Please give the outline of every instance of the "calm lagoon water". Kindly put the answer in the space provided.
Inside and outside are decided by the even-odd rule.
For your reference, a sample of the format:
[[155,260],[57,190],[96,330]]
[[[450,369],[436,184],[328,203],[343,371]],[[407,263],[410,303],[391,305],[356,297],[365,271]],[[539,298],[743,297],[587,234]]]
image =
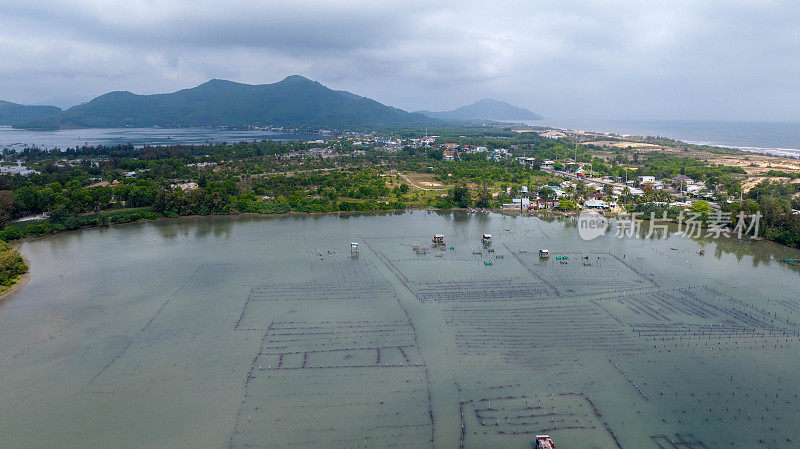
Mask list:
[[[0,303],[0,439],[3,447],[124,448],[367,447],[530,448],[536,433],[550,433],[558,448],[795,448],[799,439],[800,273],[777,259],[800,258],[800,253],[766,242],[690,240],[676,235],[659,239],[618,239],[611,234],[586,243],[578,238],[574,223],[565,219],[417,211],[382,215],[227,217],[151,222],[69,233],[23,243],[22,251],[32,264],[30,283]],[[427,248],[433,233],[445,233],[445,248]],[[495,238],[490,248],[482,247],[479,235],[488,232]],[[350,258],[350,241],[360,242],[359,257]],[[550,248],[550,260],[539,260],[538,249]]]
[[109,128],[37,131],[17,129],[0,126],[0,149],[10,148],[17,151],[30,147],[68,149],[86,145],[91,146],[105,145],[106,146],[130,144],[136,147],[163,145],[190,144],[196,145],[259,140],[294,140],[317,139],[319,135],[307,134],[285,134],[264,130],[233,130],[209,128]]

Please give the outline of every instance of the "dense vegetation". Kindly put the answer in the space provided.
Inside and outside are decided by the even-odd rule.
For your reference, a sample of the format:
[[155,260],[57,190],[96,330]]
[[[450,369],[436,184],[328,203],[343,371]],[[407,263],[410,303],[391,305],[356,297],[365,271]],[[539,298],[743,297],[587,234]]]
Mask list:
[[344,128],[391,125],[395,126],[422,125],[435,125],[438,121],[418,114],[412,114],[348,92],[331,90],[318,83],[299,76],[291,76],[278,83],[261,85],[250,85],[221,80],[212,80],[196,87],[168,94],[148,95],[137,95],[130,92],[111,92],[52,116],[23,123],[21,127],[36,129],[49,129],[90,127],[215,126],[242,127],[252,125],[298,128]]
[[34,106],[22,105],[6,101],[0,100],[0,125],[9,126],[14,126],[23,124],[31,121],[44,119],[57,113],[62,112],[60,108],[53,106]]
[[[741,168],[707,164],[696,159],[653,153],[631,153],[588,146],[575,147],[570,141],[543,138],[533,133],[518,133],[498,128],[468,127],[436,129],[440,141],[508,150],[515,156],[532,157],[533,164],[520,164],[512,157],[491,161],[485,153],[463,154],[456,161],[444,161],[441,148],[405,147],[391,153],[378,148],[366,150],[346,138],[325,143],[337,155],[331,159],[308,153],[314,143],[264,141],[209,145],[134,148],[130,146],[72,148],[65,151],[28,149],[18,154],[4,153],[7,163],[18,160],[41,173],[26,175],[0,174],[0,238],[6,240],[73,229],[163,217],[218,214],[355,211],[370,211],[433,207],[441,208],[462,207],[498,208],[518,195],[523,186],[547,199],[555,199],[554,190],[564,179],[538,169],[543,160],[562,160],[575,156],[594,172],[622,178],[648,174],[669,178],[683,173],[706,184],[726,210],[762,211],[767,237],[788,245],[800,246],[797,215],[791,215],[792,208],[799,209],[796,185],[785,183],[762,183],[749,192],[742,203],[723,200],[741,195]],[[675,200],[665,191],[646,188],[640,197],[625,190],[618,200],[629,208],[649,215],[653,202],[666,203]],[[611,196],[611,186],[594,189],[580,181],[564,189],[566,195],[555,203],[561,210],[573,210],[585,195]],[[410,189],[408,180],[397,172],[445,186],[445,190]],[[422,137],[424,130],[392,130],[396,137]],[[48,217],[19,222],[14,219],[44,214]],[[677,212],[664,207],[671,215]]]
[[783,177],[791,179],[796,179],[800,178],[800,173],[782,171],[780,170],[776,170],[772,169],[774,170],[769,170],[766,175],[770,177]]
[[6,242],[0,240],[0,285],[7,287],[14,284],[19,276],[27,272],[28,268],[20,254],[9,246]]
[[45,213],[48,219],[13,223],[0,231],[0,237],[6,240],[31,235],[37,235],[89,226],[98,226],[141,219],[195,215],[242,213],[326,212],[335,211],[403,209],[405,205],[401,201],[404,190],[390,191],[382,172],[374,168],[367,158],[340,158],[348,161],[347,166],[332,170],[334,164],[318,158],[309,159],[290,155],[307,147],[301,143],[256,142],[229,145],[157,147],[137,149],[127,147],[98,147],[74,149],[63,152],[27,150],[18,155],[30,166],[42,172],[25,176],[5,174],[0,177],[0,225],[16,218]]
[[764,180],[747,192],[746,199],[742,204],[733,203],[725,208],[735,213],[741,210],[748,212],[753,212],[757,210],[762,214],[762,234],[766,239],[775,241],[785,245],[800,248],[800,215],[792,213],[792,209],[800,210],[800,184],[794,184]]

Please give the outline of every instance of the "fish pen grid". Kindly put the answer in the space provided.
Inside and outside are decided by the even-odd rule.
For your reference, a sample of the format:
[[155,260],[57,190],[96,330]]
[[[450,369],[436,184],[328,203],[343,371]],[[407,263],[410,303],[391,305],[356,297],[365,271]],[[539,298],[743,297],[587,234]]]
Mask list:
[[276,282],[252,288],[236,324],[236,330],[261,330],[263,335],[244,384],[244,397],[237,413],[229,448],[272,447],[339,447],[343,448],[372,447],[427,448],[432,446],[434,425],[427,366],[418,347],[416,331],[393,288],[374,267],[370,258],[327,259],[321,253],[320,259],[312,261],[312,278],[304,282]]
[[592,294],[612,293],[657,286],[654,275],[634,267],[623,259],[613,253],[601,252],[567,252],[551,253],[549,259],[545,260],[540,259],[538,254],[521,251],[511,251],[520,263],[524,265],[531,274],[545,282],[558,292],[559,296],[570,296]]
[[800,333],[797,324],[787,318],[776,316],[767,311],[708,287],[701,287],[634,293],[594,301],[601,307],[621,322],[629,324],[636,336],[648,339],[665,340],[696,338],[747,338],[771,336],[797,337]]
[[[502,395],[487,391],[460,398],[458,404],[461,417],[461,447],[490,447],[507,437],[517,435],[516,443],[535,433],[564,431],[571,439],[585,432],[606,432],[618,447],[622,447],[589,396],[597,379],[586,373],[595,358],[604,364],[603,372],[615,377],[612,367],[636,390],[638,404],[655,404],[661,396],[636,378],[641,374],[629,363],[637,354],[675,351],[666,340],[671,332],[682,352],[693,351],[682,339],[730,337],[753,341],[797,331],[794,322],[707,287],[666,290],[629,254],[627,259],[611,253],[554,252],[549,261],[540,261],[537,254],[520,250],[503,259],[503,249],[495,244],[495,251],[463,244],[428,247],[382,240],[363,242],[371,251],[348,264],[316,258],[312,277],[306,282],[281,282],[252,288],[244,307],[273,307],[272,303],[296,302],[295,308],[310,307],[329,321],[317,321],[308,315],[271,315],[260,346],[246,385],[246,393],[231,442],[232,447],[268,447],[267,428],[270,436],[295,429],[275,429],[279,424],[296,423],[300,412],[311,409],[310,424],[299,424],[299,436],[284,438],[292,447],[431,447],[434,428],[427,368],[418,347],[411,318],[383,320],[371,313],[349,320],[326,314],[333,307],[372,307],[379,303],[403,303],[381,273],[391,271],[419,301],[434,304],[414,309],[435,311],[444,319],[445,335],[454,337],[446,350],[460,368],[473,368],[484,375],[510,377],[524,369],[537,384],[584,400],[590,413],[568,413],[560,407],[516,403],[541,396],[525,390]],[[660,442],[672,441],[678,448],[706,449],[700,440],[669,437]],[[371,425],[369,412],[355,409],[372,407],[382,419],[395,411],[401,418]],[[473,420],[470,431],[490,433],[490,439],[472,438],[465,430],[465,416]],[[642,438],[654,431],[695,431],[694,427],[669,427],[649,429]],[[364,382],[371,394],[348,384],[357,378]],[[331,404],[314,403],[320,396],[337,397]],[[277,403],[276,410],[262,411],[262,405]],[[334,414],[348,422],[328,423]],[[428,404],[429,420],[418,413]],[[373,271],[372,260],[387,268]],[[397,373],[403,373],[403,382],[391,381]],[[685,424],[675,415],[671,424]],[[560,360],[546,355],[557,351]],[[630,390],[624,400],[634,396]]]
[[697,438],[692,434],[681,434],[679,433],[674,436],[668,436],[664,434],[651,436],[654,442],[658,445],[659,449],[710,449],[705,443]]
[[372,367],[425,366],[414,340],[414,330],[408,323],[398,322],[389,323],[385,322],[285,322],[273,323],[263,337],[256,363],[259,370],[278,369],[312,369],[342,367]]
[[230,448],[348,448],[365,447],[432,448],[432,424],[429,414],[429,402],[425,369],[418,367],[403,367],[381,370],[379,376],[365,368],[341,367],[325,369],[255,371],[248,376],[247,389],[230,442]]
[[705,286],[700,287],[705,293],[714,297],[719,300],[731,305],[732,308],[725,309],[726,312],[731,311],[748,318],[752,315],[759,317],[766,323],[767,318],[771,323],[778,322],[775,326],[779,326],[789,328],[800,329],[798,323],[787,318],[770,313],[764,308],[760,308],[712,288]]
[[676,290],[671,292],[663,291],[617,298],[617,302],[624,303],[627,308],[638,315],[646,315],[657,321],[671,321],[670,317],[679,316],[694,317],[702,319],[709,319],[718,317],[719,308],[698,299],[696,295],[691,295],[688,290]]
[[602,415],[592,400],[584,394],[571,392],[542,394],[524,393],[519,382],[503,385],[477,385],[471,388],[456,384],[460,398],[459,403],[460,425],[459,448],[482,447],[523,447],[518,443],[527,442],[527,447],[531,447],[533,437],[538,434],[564,432],[579,432],[594,436],[595,444],[602,440],[601,447],[623,448],[614,432],[603,419]]
[[641,337],[647,347],[654,351],[667,351],[679,350],[686,353],[699,354],[708,351],[719,353],[727,352],[735,355],[737,351],[756,350],[796,349],[800,343],[800,334],[784,332],[741,332],[737,332],[717,337],[701,334],[697,335],[693,334],[679,335],[675,338],[664,338],[660,336],[650,337]]
[[[677,426],[685,432],[693,432],[707,442],[711,440],[717,446],[745,447],[766,447],[778,449],[794,449],[800,433],[793,418],[799,414],[800,381],[796,376],[796,351],[770,347],[740,350],[734,354],[717,351],[693,351],[680,347],[648,353],[614,354],[612,362],[654,402],[660,404],[658,415],[665,426]],[[756,369],[764,376],[759,379],[753,379],[752,369]],[[776,358],[785,359],[781,364],[763,363]],[[742,362],[752,370],[741,370]],[[697,438],[685,438],[686,441],[701,441]],[[680,437],[672,441],[680,444]],[[665,447],[672,448],[664,439]]]
[[234,326],[235,330],[264,330],[271,319],[261,318],[254,309],[263,309],[256,304],[267,302],[289,303],[293,301],[329,303],[333,306],[340,304],[349,304],[353,307],[372,309],[380,304],[387,308],[396,298],[395,291],[382,275],[376,271],[371,262],[354,259],[347,259],[343,261],[330,261],[317,269],[315,278],[305,282],[278,282],[266,284],[252,288],[242,307],[238,318]]
[[512,262],[502,265],[501,269],[494,270],[486,267],[492,262],[504,262],[503,251],[490,248],[470,249],[469,253],[446,245],[431,247],[416,245],[410,246],[416,257],[402,256],[409,249],[403,247],[402,243],[395,247],[387,248],[396,254],[391,258],[366,241],[367,245],[376,255],[397,277],[419,301],[451,302],[456,301],[467,302],[538,300],[556,297],[557,291],[535,276],[529,276],[522,265]]
[[312,300],[346,299],[385,295],[392,296],[392,290],[383,276],[377,272],[372,264],[361,259],[347,259],[343,261],[330,261],[315,270],[315,278],[307,281],[299,282],[275,282],[253,288],[250,293],[249,300],[278,300],[289,299]]
[[393,296],[393,291],[387,284],[376,282],[372,283],[362,282],[350,285],[337,282],[312,281],[305,283],[272,284],[253,288],[248,297],[248,301],[304,300],[317,301],[324,301],[338,299],[357,299]]
[[479,302],[505,300],[537,300],[553,298],[553,291],[546,287],[543,283],[523,278],[512,278],[503,280],[432,282],[424,282],[414,283],[413,287],[416,294],[423,302],[427,301],[446,302],[452,301],[473,302]]
[[491,354],[498,353],[508,354],[512,351],[528,348],[565,348],[577,351],[584,350],[619,351],[640,349],[639,343],[633,340],[628,332],[599,308],[588,302],[576,302],[571,304],[533,305],[514,307],[484,307],[478,304],[466,306],[454,306],[444,308],[445,322],[452,327],[457,347],[462,354]]
[[[578,395],[548,395],[544,397],[515,396],[487,398],[482,398],[472,402],[472,408],[476,419],[482,427],[488,427],[495,433],[528,434],[546,433],[553,430],[578,429],[593,429],[598,428],[587,408]],[[575,410],[571,399],[576,399]],[[563,405],[560,410],[558,405]]]
[[671,340],[716,339],[761,339],[771,337],[789,337],[795,340],[800,336],[800,331],[779,331],[741,326],[734,326],[725,324],[719,325],[674,323],[666,324],[644,323],[634,323],[634,334],[638,337],[655,340],[667,341]]
[[774,301],[777,303],[782,305],[787,308],[786,309],[787,311],[791,311],[796,313],[800,313],[800,304],[797,300],[793,301],[791,301],[787,299],[779,299]]
[[415,331],[409,322],[403,320],[383,321],[351,320],[347,321],[289,321],[272,323],[265,333],[245,384],[245,393],[230,444],[230,448],[273,447],[340,447],[344,448],[369,447],[427,448],[432,446],[433,424],[427,368],[417,346]]

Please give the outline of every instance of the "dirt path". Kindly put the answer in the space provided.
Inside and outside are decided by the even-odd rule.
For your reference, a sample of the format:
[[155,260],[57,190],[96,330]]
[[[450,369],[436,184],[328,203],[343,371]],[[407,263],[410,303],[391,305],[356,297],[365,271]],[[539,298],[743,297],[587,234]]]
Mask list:
[[427,191],[445,191],[449,189],[443,188],[428,188],[422,187],[416,184],[408,178],[405,174],[401,173],[399,173],[401,177],[405,179],[410,185],[420,190]]

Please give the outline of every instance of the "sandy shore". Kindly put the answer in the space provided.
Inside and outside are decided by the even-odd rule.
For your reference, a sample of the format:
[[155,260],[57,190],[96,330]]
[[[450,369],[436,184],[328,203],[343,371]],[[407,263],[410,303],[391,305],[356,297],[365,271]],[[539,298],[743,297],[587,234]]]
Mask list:
[[[786,181],[787,178],[766,176],[770,170],[782,171],[792,173],[800,173],[800,159],[754,152],[743,151],[729,153],[716,153],[700,150],[686,150],[667,146],[638,142],[611,140],[598,140],[586,142],[583,144],[592,144],[606,148],[629,149],[634,152],[641,153],[656,151],[667,153],[680,157],[691,157],[708,163],[740,167],[746,172],[746,177],[743,181],[743,189],[746,191],[765,179],[777,181]],[[799,178],[788,182],[800,182]]]

